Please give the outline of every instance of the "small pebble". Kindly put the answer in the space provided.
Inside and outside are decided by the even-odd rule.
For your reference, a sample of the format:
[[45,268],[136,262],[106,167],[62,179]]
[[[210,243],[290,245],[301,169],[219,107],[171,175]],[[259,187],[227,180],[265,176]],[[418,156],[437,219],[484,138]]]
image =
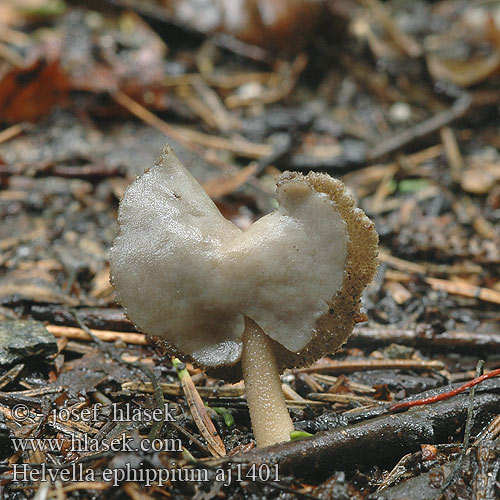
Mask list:
[[411,117],[411,110],[408,104],[403,102],[396,102],[390,107],[389,112],[389,119],[392,123],[397,124],[401,124],[405,123],[409,121]]

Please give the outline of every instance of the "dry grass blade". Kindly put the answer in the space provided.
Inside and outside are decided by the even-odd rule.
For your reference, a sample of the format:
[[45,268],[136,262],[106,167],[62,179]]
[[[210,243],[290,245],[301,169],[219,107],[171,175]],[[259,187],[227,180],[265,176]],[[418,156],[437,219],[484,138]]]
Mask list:
[[214,457],[222,457],[226,455],[226,449],[214,425],[209,416],[206,408],[187,370],[179,359],[173,358],[173,364],[176,369],[191,413],[197,427],[207,443],[208,448]]
[[203,184],[204,190],[213,198],[218,198],[232,193],[242,186],[257,170],[257,165],[253,163],[248,166],[234,172],[215,177]]

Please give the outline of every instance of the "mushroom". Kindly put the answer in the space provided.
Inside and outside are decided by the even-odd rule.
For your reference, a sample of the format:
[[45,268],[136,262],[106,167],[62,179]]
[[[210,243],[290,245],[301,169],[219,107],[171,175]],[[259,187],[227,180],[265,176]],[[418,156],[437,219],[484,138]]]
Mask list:
[[325,174],[285,172],[277,177],[277,196],[279,208],[243,231],[223,217],[205,191],[180,162],[170,147],[166,146],[154,166],[127,188],[119,207],[119,233],[111,250],[111,279],[127,315],[140,331],[160,338],[169,353],[205,369],[210,374],[233,382],[244,378],[252,426],[257,443],[261,447],[289,440],[293,425],[286,407],[279,376],[285,369],[304,366],[337,349],[351,333],[359,310],[361,293],[376,273],[378,237],[373,224],[355,204],[342,182]]

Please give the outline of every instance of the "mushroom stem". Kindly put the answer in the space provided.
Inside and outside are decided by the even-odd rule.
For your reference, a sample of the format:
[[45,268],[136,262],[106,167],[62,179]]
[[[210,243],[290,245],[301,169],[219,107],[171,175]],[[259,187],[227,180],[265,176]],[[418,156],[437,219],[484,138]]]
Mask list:
[[245,330],[243,336],[242,366],[247,400],[254,434],[258,447],[263,447],[290,440],[290,434],[294,429],[293,424],[287,409],[282,389],[280,377],[270,340],[256,323],[245,316]]

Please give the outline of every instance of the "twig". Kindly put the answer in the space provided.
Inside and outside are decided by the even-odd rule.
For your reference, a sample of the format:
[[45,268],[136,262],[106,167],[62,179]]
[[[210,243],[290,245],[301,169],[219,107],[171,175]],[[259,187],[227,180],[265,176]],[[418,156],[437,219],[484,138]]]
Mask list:
[[[104,342],[114,342],[117,340],[121,340],[126,343],[140,345],[147,345],[148,341],[145,335],[137,333],[122,332],[114,331],[90,329],[83,330],[79,328],[55,325],[47,325],[46,328],[50,333],[59,338],[65,338],[90,341],[96,338]],[[89,330],[91,334],[87,333]]]
[[[312,375],[304,374],[300,374],[299,377],[310,377],[314,380],[325,383],[326,385],[332,386],[339,383],[340,377],[322,374],[317,373]],[[377,391],[372,387],[367,385],[354,382],[349,379],[348,385],[351,390],[362,393],[367,394],[372,394]],[[317,392],[324,392],[322,391],[314,391]]]
[[395,404],[390,407],[390,411],[398,411],[409,408],[414,406],[430,404],[450,398],[459,394],[475,386],[488,379],[490,379],[500,375],[500,369],[497,369],[480,376],[450,391],[426,398],[402,402]]
[[[227,90],[231,90],[245,84],[252,82],[266,84],[276,74],[273,72],[262,72],[240,71],[238,72],[229,74],[219,73],[209,73],[201,75],[204,81],[211,86]],[[162,81],[166,87],[176,86],[191,85],[200,78],[200,73],[187,73],[178,75],[165,75]]]
[[50,385],[44,387],[22,391],[18,391],[0,392],[0,398],[11,399],[19,397],[32,398],[43,396],[49,394],[54,394],[64,392],[65,388],[62,386],[56,386]]
[[382,404],[381,402],[374,399],[366,397],[347,394],[318,393],[307,393],[307,398],[318,401],[331,402],[344,404],[348,404],[352,402],[363,404],[363,405]]
[[[228,385],[230,386],[208,387],[195,387],[201,395],[208,397],[236,397],[244,395],[244,389],[243,385],[234,386]],[[137,382],[130,381],[132,382],[124,382],[121,387],[125,390],[136,392],[142,392],[149,393],[153,392],[153,387],[151,383]],[[183,394],[182,390],[179,384],[167,383],[161,383],[160,386],[164,394],[175,396],[178,396]]]
[[222,102],[218,94],[206,83],[204,79],[200,77],[193,79],[192,86],[197,93],[202,99],[211,112],[213,121],[214,121],[217,128],[224,133],[229,132],[234,121],[233,117],[230,115]]
[[[208,155],[192,144],[202,145],[210,148],[221,149],[252,158],[258,158],[269,155],[272,150],[267,144],[255,144],[240,138],[227,139],[220,137],[207,135],[194,130],[174,128],[152,113],[147,109],[117,89],[116,91],[111,94],[114,99],[133,114],[149,125],[163,133],[172,140],[182,144],[185,148],[199,156],[209,163],[229,173],[237,173],[240,171],[235,166]],[[245,183],[257,191],[265,194],[267,198],[271,193],[269,189],[255,177],[251,176],[246,179]]]
[[487,441],[491,441],[497,438],[500,434],[500,413],[490,422],[486,429],[483,429],[477,437],[476,437],[474,445],[476,446],[483,443]]
[[382,140],[380,144],[374,148],[368,156],[369,161],[373,161],[381,158],[388,154],[400,149],[414,141],[420,139],[437,131],[443,127],[450,124],[454,121],[465,116],[471,108],[472,98],[468,94],[464,94],[448,109],[436,114],[428,119],[400,133],[393,135],[386,140]]
[[483,301],[498,304],[500,304],[500,292],[489,288],[480,287],[463,282],[454,282],[446,280],[434,278],[425,278],[425,281],[435,290],[444,291],[451,294],[458,295],[471,298],[475,298]]
[[[158,5],[150,4],[143,2],[139,3],[133,0],[106,0],[107,3],[123,8],[131,10],[142,17],[154,19],[156,21],[183,31],[186,35],[190,35],[196,37],[201,40],[207,38],[207,33],[197,29],[191,25],[177,20],[171,15],[167,9],[162,8]],[[215,45],[239,55],[257,62],[270,63],[273,59],[270,52],[257,46],[251,45],[236,39],[229,35],[221,33],[222,34],[214,34],[210,39]]]
[[112,487],[112,483],[108,482],[102,482],[92,481],[94,482],[86,481],[82,481],[80,482],[74,482],[63,486],[62,491],[65,493],[81,490],[91,490],[104,491]]
[[[280,444],[220,460],[214,463],[219,465],[227,463],[268,464],[280,463],[280,473],[285,475],[292,474],[298,477],[316,479],[331,474],[331,470],[338,465],[345,467],[353,464],[368,463],[389,463],[403,454],[419,450],[421,442],[437,443],[446,441],[465,420],[468,406],[468,396],[460,395],[450,400],[442,401],[434,405],[414,408],[403,414],[393,414],[383,415],[351,425],[316,434],[314,437]],[[497,413],[500,402],[500,380],[491,380],[488,385],[484,384],[477,389],[482,393],[476,396],[477,418],[487,418]]]
[[415,466],[416,462],[420,460],[420,454],[408,453],[402,457],[392,469],[385,477],[378,487],[374,495],[376,497],[380,493],[389,487],[400,482],[405,474]]
[[0,132],[0,144],[8,141],[20,134],[26,130],[26,125],[24,124],[16,124],[12,126],[5,129]]
[[222,33],[217,33],[210,37],[210,39],[216,45],[229,51],[257,62],[267,63],[270,64],[273,58],[270,52],[255,45],[249,45],[228,34]]
[[[279,484],[275,481],[271,480],[263,480],[256,476],[252,480],[259,484],[269,486],[278,490],[281,491],[292,494],[298,498],[302,498],[314,500],[318,500],[318,497],[309,494],[305,492],[299,490],[295,490],[289,487]],[[215,465],[205,462],[196,462],[193,467],[202,467],[216,472],[221,470]],[[233,472],[231,469],[227,472]],[[239,473],[241,475],[241,469]]]
[[231,173],[219,175],[203,183],[203,188],[211,198],[218,198],[234,192],[235,191],[248,181],[249,178],[255,175],[257,168],[256,164],[252,161],[248,166]]
[[[462,450],[458,459],[452,471],[442,485],[435,499],[438,500],[444,494],[446,490],[455,480],[459,471],[462,466],[469,447],[470,437],[474,418],[474,409],[475,387],[474,385],[471,389],[469,396],[469,404],[467,414]],[[476,369],[476,379],[480,378],[484,365],[484,361],[479,359]]]
[[390,360],[392,359],[378,360],[366,359],[368,360],[337,361],[333,361],[323,364],[319,364],[309,367],[292,370],[296,373],[314,373],[318,372],[337,373],[347,373],[362,370],[404,369],[407,370],[440,370],[444,368],[444,364],[439,361],[411,360],[401,359]]
[[133,500],[154,500],[154,498],[141,489],[136,482],[125,482],[123,486],[123,491]]
[[21,31],[10,28],[4,24],[0,26],[0,40],[9,44],[16,45],[24,47],[28,47],[32,42],[31,37],[27,34]]
[[380,327],[376,328],[356,327],[348,341],[350,345],[387,345],[391,343],[397,343],[411,346],[424,347],[440,348],[448,350],[489,350],[498,351],[500,348],[500,334],[462,331],[445,331],[441,333],[437,333],[427,325],[419,325],[414,329],[384,328]]
[[385,250],[381,249],[379,252],[379,258],[381,262],[387,263],[391,267],[406,272],[420,274],[424,275],[429,273],[436,274],[446,274],[450,275],[455,274],[473,274],[482,272],[482,267],[476,264],[469,263],[450,265],[425,262],[419,263],[408,261],[394,256]]
[[109,166],[102,164],[93,165],[92,163],[87,165],[78,166],[54,165],[49,172],[55,177],[88,179],[105,178],[110,178],[119,176],[120,170],[118,166],[112,165]]
[[209,448],[198,439],[185,428],[175,422],[171,422],[173,428],[177,430],[179,433],[187,438],[189,442],[193,444],[207,457],[211,455]]
[[273,138],[272,151],[270,155],[263,157],[258,160],[255,175],[257,178],[262,174],[269,165],[273,164],[275,165],[289,155],[293,145],[292,134],[280,133],[282,134],[276,134]]
[[16,365],[9,370],[1,376],[0,377],[0,389],[1,389],[16,379],[23,369],[25,365],[21,363],[21,364]]

